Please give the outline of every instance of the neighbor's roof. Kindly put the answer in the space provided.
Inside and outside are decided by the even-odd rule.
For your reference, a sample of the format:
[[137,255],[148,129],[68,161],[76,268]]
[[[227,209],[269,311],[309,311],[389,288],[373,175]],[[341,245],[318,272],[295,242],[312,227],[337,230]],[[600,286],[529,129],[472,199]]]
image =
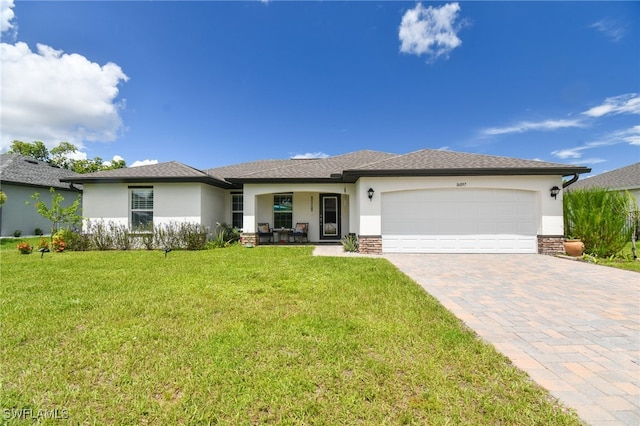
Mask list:
[[4,184],[13,184],[17,185],[63,189],[70,190],[82,190],[77,187],[72,187],[70,183],[62,182],[60,180],[74,174],[72,171],[53,166],[46,162],[37,160],[18,154],[0,154],[0,181]]
[[568,188],[572,190],[596,187],[625,190],[626,189],[635,189],[640,188],[640,162],[634,164],[606,172],[581,180],[570,186]]
[[222,187],[228,187],[244,183],[275,182],[354,182],[361,176],[428,176],[461,175],[571,175],[591,172],[589,168],[562,164],[484,155],[435,150],[424,150],[402,155],[370,150],[362,150],[332,157],[313,159],[264,160],[214,168],[203,171],[175,162],[106,171],[83,175],[75,175],[64,180],[75,182],[141,182],[164,181],[199,181]]

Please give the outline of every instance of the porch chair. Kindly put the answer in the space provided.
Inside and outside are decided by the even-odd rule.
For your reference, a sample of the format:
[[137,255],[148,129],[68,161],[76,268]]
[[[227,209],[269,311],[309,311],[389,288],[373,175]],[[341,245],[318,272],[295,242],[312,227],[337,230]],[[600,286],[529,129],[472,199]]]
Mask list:
[[296,242],[296,238],[299,238],[299,242],[303,242],[303,238],[304,239],[308,242],[308,238],[307,234],[308,230],[308,223],[297,223],[295,229],[290,233],[290,237],[293,237],[294,241],[295,242]]
[[259,243],[262,238],[267,238],[269,242],[273,242],[273,239],[274,235],[273,231],[270,227],[270,223],[258,223],[258,239]]

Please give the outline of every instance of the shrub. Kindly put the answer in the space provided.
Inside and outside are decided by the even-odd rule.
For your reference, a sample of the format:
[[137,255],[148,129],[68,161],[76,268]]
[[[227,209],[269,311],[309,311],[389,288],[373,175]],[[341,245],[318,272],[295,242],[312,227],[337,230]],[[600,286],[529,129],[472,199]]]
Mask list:
[[158,225],[154,226],[154,246],[158,248],[181,248],[179,238],[179,223],[172,222],[162,225]]
[[591,188],[565,192],[563,200],[565,235],[569,238],[580,238],[585,245],[585,252],[598,257],[609,257],[620,252],[627,242],[631,239],[632,229],[627,225],[632,199],[628,192],[610,191],[604,188]]
[[356,236],[352,234],[348,234],[350,235],[344,237],[341,241],[343,248],[345,252],[358,252],[358,241]]
[[207,241],[207,237],[208,229],[200,224],[194,223],[181,223],[179,228],[180,246],[188,250],[200,250],[204,249]]
[[35,228],[34,233],[34,235],[39,236],[43,235],[43,232],[41,228]]
[[87,227],[90,237],[91,245],[101,251],[113,249],[113,238],[110,232],[109,226],[105,222],[101,220],[93,223],[88,223]]
[[117,249],[122,250],[127,250],[131,249],[133,240],[130,231],[126,225],[110,222],[108,224],[113,244]]
[[63,252],[66,248],[66,244],[64,240],[62,235],[58,233],[56,233],[52,238],[52,248],[53,248],[55,252]]
[[[201,250],[206,248],[208,229],[198,223],[172,222],[148,227],[146,232],[142,231],[133,234],[126,225],[111,221],[107,222],[100,220],[87,223],[87,235],[73,233],[74,241],[83,242],[81,250],[86,250],[91,246],[99,250],[108,250],[112,249],[129,250],[133,248],[143,248],[150,250],[157,248],[185,249],[190,250]],[[65,242],[69,242],[70,235],[64,237]],[[73,232],[68,230],[64,232]]]
[[31,254],[32,252],[32,248],[28,243],[23,241],[17,244],[17,248],[21,254]]
[[49,248],[49,244],[46,239],[47,238],[43,238],[45,237],[41,238],[39,243],[37,247],[37,249],[47,249]]
[[148,250],[153,250],[154,246],[154,239],[153,226],[148,226],[147,229],[141,231],[141,233],[136,234],[136,238],[137,236],[139,238],[141,242],[143,247]]
[[216,231],[214,231],[212,240],[207,243],[207,248],[222,248],[227,247],[240,241],[240,230],[226,223],[217,223]]
[[90,241],[89,236],[80,232],[65,228],[57,232],[56,235],[60,235],[65,243],[67,250],[76,251],[87,251],[90,247]]
[[16,230],[13,232],[13,236],[17,238],[21,236],[22,232],[21,230]]

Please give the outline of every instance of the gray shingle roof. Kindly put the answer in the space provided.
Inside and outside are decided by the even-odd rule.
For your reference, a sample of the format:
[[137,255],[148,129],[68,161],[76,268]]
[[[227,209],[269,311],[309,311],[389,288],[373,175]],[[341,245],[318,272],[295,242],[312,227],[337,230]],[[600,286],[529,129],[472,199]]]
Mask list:
[[633,189],[640,188],[640,162],[634,164],[613,170],[580,180],[567,188],[573,190],[578,189],[584,189],[594,187],[599,187],[613,189]]
[[363,150],[332,157],[316,159],[310,159],[270,160],[265,165],[261,162],[249,163],[233,166],[234,175],[224,174],[225,170],[215,169],[208,170],[216,175],[222,175],[226,179],[243,181],[279,179],[298,180],[329,179],[334,175],[341,175],[345,169],[362,166],[397,156],[393,154],[367,150]]
[[209,169],[202,171],[177,162],[170,162],[138,167],[99,172],[86,175],[76,175],[65,180],[77,182],[100,181],[104,182],[183,181],[200,181],[223,187],[228,187],[247,182],[289,181],[344,181],[353,182],[361,176],[377,176],[406,175],[423,176],[449,174],[453,175],[476,174],[502,174],[506,175],[531,174],[568,175],[576,173],[587,173],[591,170],[584,167],[545,162],[484,155],[434,150],[422,150],[403,155],[367,150],[363,150],[326,158],[316,159],[264,160]]
[[563,164],[521,159],[506,157],[438,150],[425,149],[403,155],[399,155],[383,161],[354,168],[356,170],[427,170],[478,169],[482,170],[491,169],[516,169],[520,168],[529,169],[566,168],[571,167]]
[[70,183],[59,181],[62,179],[75,174],[71,171],[53,166],[46,162],[40,161],[18,154],[0,154],[0,180],[2,183],[32,186],[49,188],[52,187],[60,189],[80,189],[76,186],[72,188]]
[[88,174],[74,174],[64,179],[65,181],[76,182],[92,182],[96,181],[105,182],[140,182],[163,181],[172,181],[205,182],[211,184],[225,185],[225,183],[217,180],[205,172],[175,161],[134,167],[102,171]]

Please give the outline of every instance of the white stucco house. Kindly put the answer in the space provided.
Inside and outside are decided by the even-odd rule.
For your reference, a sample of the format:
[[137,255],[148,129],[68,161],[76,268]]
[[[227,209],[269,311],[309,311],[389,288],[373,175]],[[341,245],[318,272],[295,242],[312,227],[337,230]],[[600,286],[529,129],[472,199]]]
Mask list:
[[343,236],[354,234],[358,237],[361,251],[371,253],[397,252],[435,253],[562,253],[563,229],[562,187],[564,177],[576,177],[591,170],[586,167],[520,159],[436,150],[422,150],[403,155],[364,150],[322,159],[264,160],[199,171],[178,161],[67,177],[62,181],[83,185],[83,215],[91,220],[115,221],[134,228],[150,222],[158,224],[174,221],[196,222],[213,228],[217,222],[230,223],[242,229],[244,242],[259,244],[258,223],[269,223],[271,228],[293,228],[298,223],[309,223],[308,238],[311,243],[339,241]]

